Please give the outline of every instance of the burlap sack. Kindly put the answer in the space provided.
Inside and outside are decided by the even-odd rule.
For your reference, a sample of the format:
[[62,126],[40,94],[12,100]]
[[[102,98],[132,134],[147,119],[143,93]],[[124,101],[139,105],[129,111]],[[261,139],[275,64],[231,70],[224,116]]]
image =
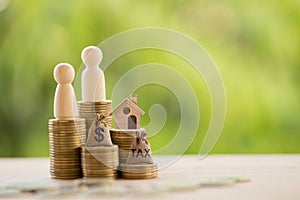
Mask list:
[[97,119],[94,120],[89,130],[88,137],[87,136],[86,146],[90,147],[99,146],[113,146],[110,135],[109,129],[104,121],[105,117],[105,116],[97,114]]
[[151,153],[151,149],[150,144],[145,138],[147,134],[145,131],[137,131],[136,134],[136,136],[131,145],[130,153],[129,153],[126,164],[151,164],[153,163],[153,159]]

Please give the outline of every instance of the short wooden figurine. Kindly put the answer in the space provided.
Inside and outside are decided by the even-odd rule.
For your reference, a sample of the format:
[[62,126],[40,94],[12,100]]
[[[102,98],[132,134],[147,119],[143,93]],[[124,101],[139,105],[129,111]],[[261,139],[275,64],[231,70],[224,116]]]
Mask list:
[[57,65],[56,66],[54,70],[54,76],[55,80],[58,84],[55,92],[54,103],[54,115],[56,119],[73,119],[74,117],[75,110],[76,106],[76,100],[74,90],[72,85],[71,84],[74,78],[75,73],[73,68],[72,65],[65,63],[61,63]]

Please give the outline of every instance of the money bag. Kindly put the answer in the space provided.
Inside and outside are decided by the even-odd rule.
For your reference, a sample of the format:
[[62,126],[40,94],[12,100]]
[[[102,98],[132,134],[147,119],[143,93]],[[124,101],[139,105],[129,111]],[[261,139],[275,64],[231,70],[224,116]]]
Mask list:
[[86,146],[90,147],[101,146],[113,146],[110,135],[109,129],[104,121],[105,117],[106,116],[97,114],[97,117],[93,122],[89,130],[88,137],[87,136]]
[[136,132],[136,136],[131,145],[131,147],[127,160],[126,164],[151,164],[153,163],[153,159],[151,153],[151,149],[150,144],[145,138],[147,134],[146,132],[142,130],[143,131],[138,131]]

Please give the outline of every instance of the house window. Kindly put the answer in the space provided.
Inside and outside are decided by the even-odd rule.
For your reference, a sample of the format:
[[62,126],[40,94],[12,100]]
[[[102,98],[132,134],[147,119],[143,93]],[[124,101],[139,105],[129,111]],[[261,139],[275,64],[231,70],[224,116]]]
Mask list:
[[130,112],[130,108],[128,107],[124,107],[123,110],[124,115],[125,114],[129,114]]

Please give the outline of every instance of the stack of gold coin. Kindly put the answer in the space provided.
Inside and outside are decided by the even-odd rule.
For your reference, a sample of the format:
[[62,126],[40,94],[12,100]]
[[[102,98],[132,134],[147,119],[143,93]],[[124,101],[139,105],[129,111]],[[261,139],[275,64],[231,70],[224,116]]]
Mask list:
[[82,162],[82,166],[83,176],[89,178],[117,178],[117,171],[116,171],[119,164],[118,157],[118,148],[117,144],[112,146],[104,146],[88,147],[86,146],[82,147],[82,156],[81,154]]
[[157,166],[156,164],[130,164],[122,163],[121,166],[122,178],[129,179],[147,179],[156,178],[158,173]]
[[83,142],[85,142],[90,128],[93,121],[97,118],[97,114],[101,114],[107,117],[106,118],[104,121],[107,125],[110,129],[111,128],[112,122],[112,118],[113,117],[109,116],[112,110],[112,101],[110,100],[105,100],[107,101],[89,102],[81,102],[83,101],[78,102],[78,117],[86,119],[86,134],[80,135],[81,138]]
[[49,132],[50,154],[50,174],[52,178],[61,179],[73,179],[82,177],[81,164],[80,150],[81,142],[79,135],[85,133],[86,128],[85,125],[85,119],[63,120],[54,119],[50,119],[48,124]]
[[119,146],[119,161],[120,163],[124,163],[127,161],[128,155],[130,152],[131,145],[135,137],[137,129],[111,129],[110,132],[111,138],[113,143]]

